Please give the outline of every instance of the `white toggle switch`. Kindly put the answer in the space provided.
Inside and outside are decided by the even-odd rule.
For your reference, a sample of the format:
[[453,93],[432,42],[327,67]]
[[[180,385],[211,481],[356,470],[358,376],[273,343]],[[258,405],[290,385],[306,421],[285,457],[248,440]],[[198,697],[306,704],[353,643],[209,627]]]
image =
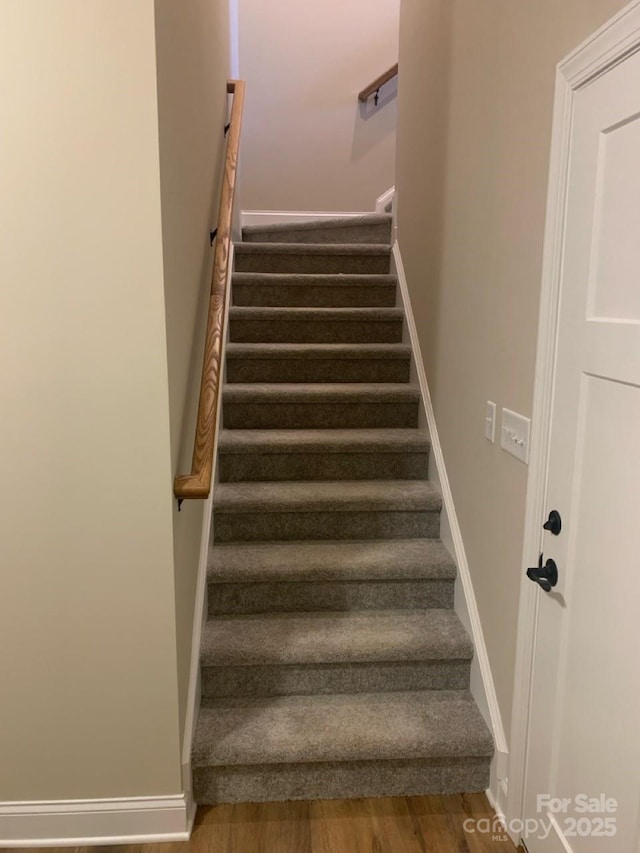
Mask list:
[[528,465],[530,432],[531,420],[512,411],[507,409],[502,409],[501,447],[506,451]]
[[485,419],[485,436],[490,442],[495,443],[496,406],[496,404],[490,401],[487,401]]

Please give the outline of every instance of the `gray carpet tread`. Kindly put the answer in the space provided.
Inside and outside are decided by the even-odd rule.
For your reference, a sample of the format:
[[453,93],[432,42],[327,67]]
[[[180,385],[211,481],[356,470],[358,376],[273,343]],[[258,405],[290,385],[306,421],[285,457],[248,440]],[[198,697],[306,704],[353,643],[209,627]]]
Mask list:
[[297,285],[301,287],[318,286],[328,286],[332,287],[338,284],[345,287],[356,286],[382,286],[397,285],[397,276],[390,274],[326,273],[293,273],[271,272],[247,272],[233,271],[232,284],[278,284]]
[[402,343],[403,310],[393,307],[269,307],[237,306],[231,308],[229,314],[229,333],[231,342],[258,343]]
[[310,306],[312,307],[291,307],[235,306],[230,308],[229,314],[231,319],[246,320],[295,320],[301,322],[308,321],[327,320],[363,322],[377,322],[400,321],[405,317],[402,309],[393,307],[357,307],[333,308]]
[[376,453],[395,452],[428,452],[430,445],[428,432],[418,429],[390,429],[348,429],[252,430],[224,429],[220,432],[218,449],[221,454],[234,453],[262,453],[266,451],[281,453],[309,453],[348,452],[352,451]]
[[390,252],[390,246],[386,244],[373,244],[301,243],[297,244],[268,242],[262,243],[236,243],[234,249],[236,257],[251,255],[302,255],[361,256],[388,257]]
[[232,304],[236,306],[276,306],[361,307],[394,307],[396,303],[397,277],[382,269],[360,271],[356,269],[352,273],[338,270],[322,272],[314,271],[285,271],[273,272],[261,271],[234,272],[232,287]]
[[423,511],[440,511],[442,502],[439,490],[430,481],[298,481],[219,483],[215,488],[213,500],[216,514],[256,512],[341,512],[372,511],[376,512]]
[[346,581],[426,579],[435,580],[447,580],[456,578],[456,568],[452,557],[440,541],[436,539],[345,541],[317,541],[215,544],[209,549],[208,572],[208,583],[219,583],[294,581]]
[[382,383],[378,384],[360,383],[241,383],[237,384],[226,384],[223,389],[224,402],[276,403],[281,402],[314,403],[318,402],[361,403],[415,402],[420,400],[420,392],[417,386],[404,383]]
[[314,664],[470,659],[473,654],[473,647],[454,610],[427,610],[279,613],[231,616],[219,616],[206,624],[201,649],[201,663],[206,666],[237,666]]
[[489,757],[493,750],[491,736],[471,696],[465,691],[424,691],[418,692],[270,697],[266,699],[220,700],[201,709],[194,741],[192,759],[195,767],[263,764],[463,757]]
[[402,344],[374,343],[376,344],[332,343],[325,344],[307,343],[246,343],[228,342],[226,348],[227,358],[258,359],[342,359],[401,359],[406,360],[410,359],[411,351],[410,346]]
[[[308,234],[315,235],[325,235],[326,239],[331,239],[332,232],[343,232],[346,237],[351,233],[359,235],[358,240],[363,243],[374,242],[389,242],[392,222],[392,217],[388,214],[367,214],[358,216],[343,216],[329,217],[301,222],[293,222],[246,226],[242,230],[243,240],[249,242],[263,238],[270,240],[279,236],[286,236],[288,240],[293,241],[304,240]],[[375,235],[382,233],[384,240]]]

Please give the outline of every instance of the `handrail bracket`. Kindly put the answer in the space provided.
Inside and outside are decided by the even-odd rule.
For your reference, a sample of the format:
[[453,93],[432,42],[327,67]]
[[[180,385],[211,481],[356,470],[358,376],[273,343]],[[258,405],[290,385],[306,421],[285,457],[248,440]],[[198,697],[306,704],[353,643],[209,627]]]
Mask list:
[[359,93],[358,98],[360,102],[366,103],[371,96],[374,95],[374,105],[378,106],[380,95],[380,88],[398,75],[399,71],[399,64],[397,63],[373,81],[370,85],[366,87]]

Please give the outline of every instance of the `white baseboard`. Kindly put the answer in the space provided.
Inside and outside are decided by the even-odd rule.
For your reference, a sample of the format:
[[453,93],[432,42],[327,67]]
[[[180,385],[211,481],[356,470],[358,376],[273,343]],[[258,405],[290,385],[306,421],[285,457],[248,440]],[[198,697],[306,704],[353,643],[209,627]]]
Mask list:
[[[213,451],[212,486],[204,507],[194,610],[189,683],[182,749],[182,778],[184,791],[190,798],[192,790],[191,757],[192,744],[198,718],[201,700],[200,654],[202,635],[207,618],[208,607],[207,590],[207,572],[209,549],[212,533],[212,514],[214,488],[217,478],[217,446],[222,416],[222,393],[218,398],[218,408],[216,414],[216,438]],[[226,346],[228,339],[228,319],[230,306],[232,299],[232,276],[234,260],[234,243],[231,241],[229,253],[227,296],[223,325],[221,360],[223,367],[220,379],[220,387],[225,382]]]
[[[182,749],[182,776],[183,788],[188,794],[192,791],[191,768],[191,753],[193,738],[197,723],[201,698],[200,663],[200,652],[203,628],[206,621],[208,608],[206,584],[207,569],[212,520],[213,485],[210,494],[204,503],[203,518],[194,610],[194,622],[192,632],[190,671]],[[212,479],[215,477],[215,456]]]
[[189,840],[195,814],[195,806],[186,795],[142,798],[54,801],[0,803],[0,847],[30,847],[108,845]]
[[423,420],[430,434],[431,450],[430,479],[438,484],[442,493],[443,505],[441,516],[441,539],[456,561],[458,572],[455,595],[455,610],[471,637],[475,651],[471,669],[471,692],[494,738],[495,752],[491,767],[491,790],[495,803],[501,802],[502,790],[506,790],[508,771],[508,748],[475,596],[468,562],[447,473],[421,354],[420,345],[399,245],[396,240],[393,247],[392,258],[398,280],[400,300],[405,313],[408,336],[412,348],[413,358],[412,368],[420,388],[423,406]]
[[516,847],[520,844],[520,835],[518,831],[514,832],[513,827],[519,830],[519,823],[510,821],[507,816],[506,805],[506,793],[501,784],[498,788],[497,794],[490,788],[485,791],[489,803],[500,820],[503,826],[504,831],[511,839]]
[[371,211],[355,212],[340,211],[336,212],[290,211],[241,211],[241,226],[260,226],[280,224],[301,224],[313,221],[326,219],[359,217],[371,215]]

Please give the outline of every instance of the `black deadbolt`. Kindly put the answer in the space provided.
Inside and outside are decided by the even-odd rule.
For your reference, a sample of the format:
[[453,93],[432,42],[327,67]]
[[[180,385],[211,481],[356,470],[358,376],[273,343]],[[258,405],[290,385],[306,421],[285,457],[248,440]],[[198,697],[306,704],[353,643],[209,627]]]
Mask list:
[[550,532],[552,535],[556,536],[560,534],[562,527],[562,522],[561,517],[558,511],[552,510],[549,515],[547,522],[543,525],[543,529]]

